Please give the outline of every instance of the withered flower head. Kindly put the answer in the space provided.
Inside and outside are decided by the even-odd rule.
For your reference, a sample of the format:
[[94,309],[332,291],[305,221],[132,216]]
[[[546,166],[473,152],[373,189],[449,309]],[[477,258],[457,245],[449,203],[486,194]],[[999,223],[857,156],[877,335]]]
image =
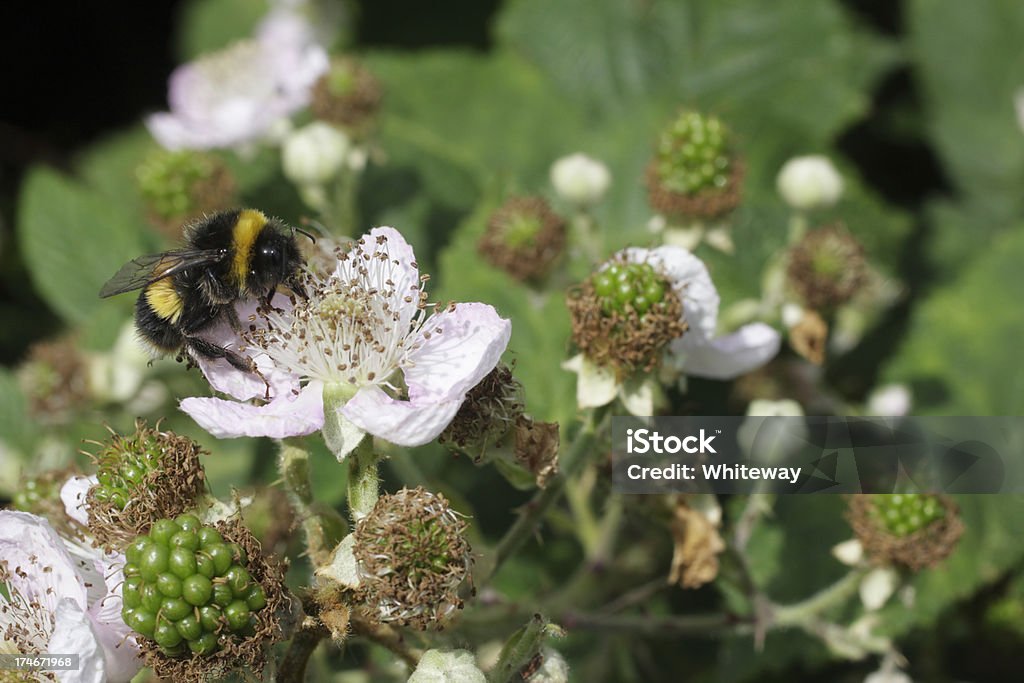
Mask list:
[[658,137],[655,157],[648,166],[646,174],[649,201],[654,209],[669,218],[689,220],[702,220],[718,218],[732,211],[740,203],[745,167],[732,148],[730,132],[718,118],[684,110]]
[[369,127],[374,120],[380,106],[383,92],[379,80],[362,64],[351,58],[337,58],[331,61],[330,69],[314,85],[311,107],[312,114],[318,119],[356,131]]
[[492,214],[488,222],[487,230],[478,243],[477,250],[488,262],[510,274],[514,278],[523,282],[539,280],[546,276],[562,255],[566,244],[566,225],[564,220],[553,211],[545,200],[536,196],[522,196],[509,199]]
[[822,365],[825,360],[829,328],[824,319],[817,312],[809,310],[804,312],[800,321],[790,329],[789,336],[790,344],[798,354],[816,365]]
[[469,574],[472,563],[471,549],[465,537],[467,521],[450,507],[444,496],[418,488],[381,496],[371,512],[356,526],[353,552],[360,570],[360,596],[370,612],[369,616],[380,621],[408,625],[421,630],[440,626],[463,604],[457,594],[460,586]]
[[829,312],[850,300],[860,289],[867,277],[866,264],[862,246],[846,229],[838,224],[809,231],[788,253],[787,278],[789,285],[808,307],[817,311]]
[[90,530],[101,546],[108,550],[118,550],[146,531],[155,520],[174,517],[194,507],[205,486],[205,473],[198,457],[202,451],[198,443],[168,431],[147,427],[144,421],[137,421],[135,432],[126,436],[114,433],[106,443],[93,442],[101,448],[98,454],[91,455],[96,462],[98,483],[90,488],[86,498]]
[[523,411],[522,385],[513,375],[512,368],[500,362],[488,375],[470,390],[455,417],[439,438],[440,443],[449,443],[452,447],[477,458],[481,457],[488,447],[497,443],[506,435]]
[[670,527],[674,542],[673,556],[668,581],[672,584],[677,584],[684,588],[697,588],[717,578],[719,567],[718,555],[726,548],[718,530],[719,524],[712,520],[713,516],[699,510],[687,503],[686,498],[680,498],[675,505]]
[[853,496],[849,501],[847,518],[869,557],[877,563],[901,565],[913,571],[935,566],[943,560],[953,551],[964,528],[956,505],[948,496],[929,494],[880,494]]
[[220,158],[212,154],[190,150],[169,151],[159,150],[151,153],[136,169],[136,177],[141,195],[144,199],[149,220],[162,234],[172,240],[180,240],[184,226],[207,214],[231,207],[237,203],[238,191],[235,177]]
[[49,425],[67,423],[75,411],[86,405],[90,397],[87,364],[73,337],[69,335],[50,341],[37,342],[30,347],[27,358],[17,371],[18,382],[28,401],[28,409],[32,416],[42,424]]
[[613,368],[621,379],[638,370],[647,372],[655,368],[660,360],[662,352],[669,342],[682,336],[687,328],[680,299],[663,275],[651,263],[631,263],[620,255],[568,293],[567,302],[572,321],[572,338],[578,349],[592,362],[600,366]]

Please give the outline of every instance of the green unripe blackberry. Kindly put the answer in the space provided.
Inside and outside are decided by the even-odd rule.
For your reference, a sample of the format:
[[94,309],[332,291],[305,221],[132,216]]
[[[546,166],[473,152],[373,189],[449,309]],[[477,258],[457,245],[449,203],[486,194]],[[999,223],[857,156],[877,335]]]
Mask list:
[[155,433],[141,434],[132,444],[130,449],[117,448],[105,450],[97,459],[98,471],[97,475],[98,483],[93,489],[93,494],[99,502],[109,502],[122,511],[132,496],[133,490],[142,483],[148,473],[159,466],[159,447]]
[[268,602],[263,587],[253,579],[246,566],[246,553],[236,543],[227,543],[216,528],[203,524],[193,514],[183,514],[174,519],[162,519],[153,523],[150,534],[139,536],[126,549],[125,581],[122,586],[122,617],[133,630],[155,642],[166,656],[180,656],[190,651],[199,655],[207,655],[218,650],[223,639],[251,634],[254,623],[253,613],[265,608]]
[[672,221],[702,221],[719,219],[734,210],[741,202],[744,166],[731,141],[731,134],[718,118],[686,110],[660,133],[655,144],[655,154],[646,171],[646,181],[649,201],[655,210]]
[[719,119],[690,111],[682,114],[662,132],[657,144],[656,169],[661,184],[665,189],[682,194],[695,194],[708,189],[724,190],[729,181],[731,162],[728,146],[728,132]]
[[594,275],[593,284],[595,293],[600,298],[603,312],[609,315],[614,311],[624,314],[629,306],[643,317],[651,308],[664,300],[666,285],[664,278],[658,274],[649,263],[613,263],[605,269]]
[[[90,488],[86,498],[90,531],[104,549],[117,551],[132,543],[143,532],[149,532],[149,537],[167,547],[170,536],[181,531],[180,525],[172,526],[174,516],[187,509],[194,509],[205,488],[205,476],[199,460],[201,449],[195,441],[172,433],[149,428],[139,421],[133,434],[122,435],[114,434],[94,457],[97,468],[97,483]],[[182,542],[198,544],[198,540],[185,537]],[[138,558],[129,556],[128,561],[138,564]],[[166,522],[153,528],[158,519]]]
[[934,496],[923,494],[892,494],[875,496],[873,514],[876,521],[890,533],[899,537],[904,537],[919,531],[946,516],[946,510]]
[[869,558],[876,563],[902,566],[914,571],[934,566],[953,552],[964,529],[956,503],[948,496],[937,494],[903,493],[854,496],[850,498],[847,516],[856,535]]
[[570,290],[566,300],[572,319],[572,340],[579,350],[592,364],[612,369],[621,381],[636,371],[650,372],[659,364],[667,344],[683,335],[687,328],[683,315],[682,302],[665,275],[650,262],[630,262],[625,254],[620,254],[605,264],[576,288]]

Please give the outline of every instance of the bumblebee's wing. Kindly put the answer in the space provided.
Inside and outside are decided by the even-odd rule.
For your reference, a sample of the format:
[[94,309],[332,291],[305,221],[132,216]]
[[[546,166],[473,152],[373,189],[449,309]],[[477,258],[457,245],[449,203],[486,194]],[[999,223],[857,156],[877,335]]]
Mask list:
[[211,250],[179,250],[139,257],[127,263],[109,280],[104,284],[99,293],[100,298],[104,298],[145,287],[158,280],[171,276],[188,268],[213,264],[221,261],[228,256],[225,250],[213,249]]

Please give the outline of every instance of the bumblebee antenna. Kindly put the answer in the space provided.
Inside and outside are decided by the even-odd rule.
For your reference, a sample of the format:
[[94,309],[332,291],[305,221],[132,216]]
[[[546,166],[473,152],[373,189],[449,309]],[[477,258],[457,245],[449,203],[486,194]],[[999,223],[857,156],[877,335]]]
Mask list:
[[[300,218],[300,223],[305,227],[320,235],[328,235],[329,232],[325,225],[319,221],[305,216]],[[307,231],[300,228],[293,228],[293,230],[297,230],[311,239],[315,244],[316,240],[315,237]]]
[[316,245],[316,239],[314,235],[307,231],[300,228],[292,227],[292,231],[300,233],[307,237]]

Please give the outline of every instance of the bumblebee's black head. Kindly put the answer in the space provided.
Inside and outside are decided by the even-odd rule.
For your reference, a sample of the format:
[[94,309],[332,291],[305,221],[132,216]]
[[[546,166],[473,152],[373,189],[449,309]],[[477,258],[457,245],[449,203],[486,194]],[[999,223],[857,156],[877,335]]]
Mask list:
[[257,296],[266,294],[280,284],[288,285],[298,293],[303,294],[296,278],[302,263],[302,259],[293,231],[274,219],[270,219],[259,233],[252,246],[250,266],[246,284],[251,293]]

